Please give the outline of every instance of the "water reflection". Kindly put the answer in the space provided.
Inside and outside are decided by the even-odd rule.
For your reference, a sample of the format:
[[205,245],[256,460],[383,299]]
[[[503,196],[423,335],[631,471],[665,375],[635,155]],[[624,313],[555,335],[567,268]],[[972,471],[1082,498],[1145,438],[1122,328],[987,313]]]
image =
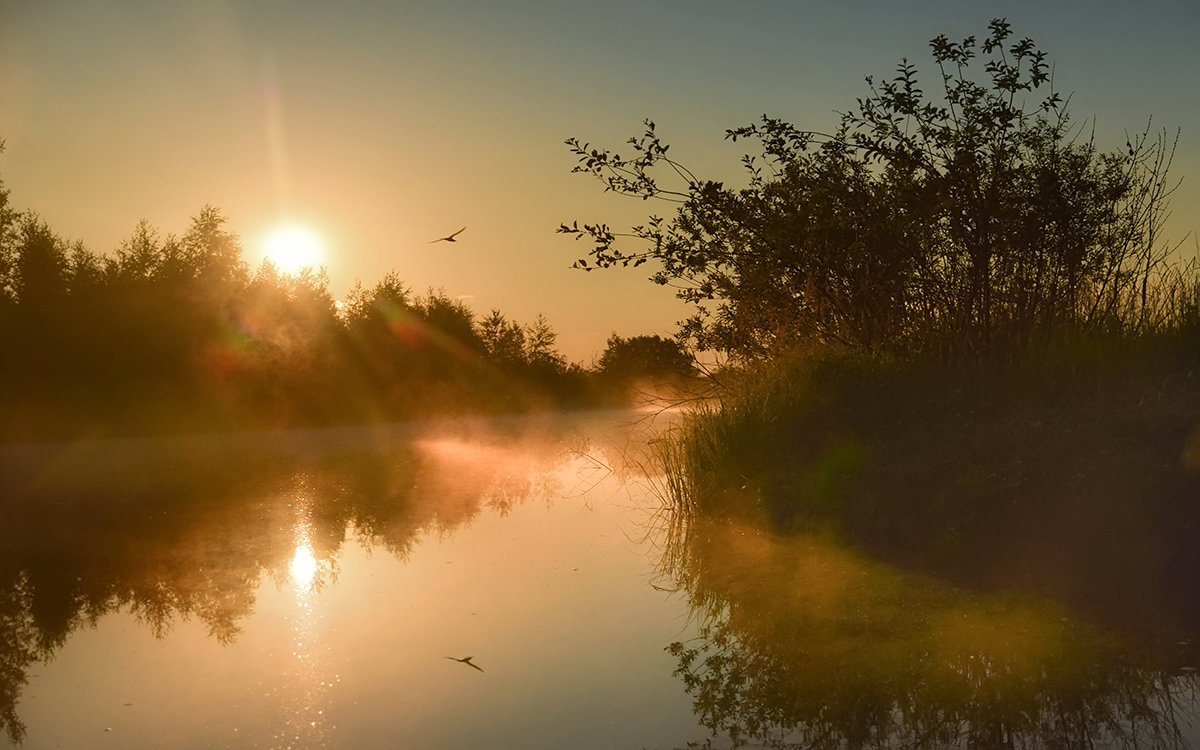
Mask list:
[[289,567],[291,578],[298,591],[303,594],[307,594],[312,590],[318,564],[313,552],[311,544],[306,539],[297,548]]
[[1195,714],[1197,649],[1175,632],[1136,638],[1090,626],[1059,606],[1011,591],[984,594],[961,591],[931,578],[910,575],[869,559],[820,536],[777,537],[751,523],[700,517],[674,518],[663,568],[689,596],[701,620],[699,636],[670,646],[681,679],[703,724],[716,736],[728,738],[735,746],[751,740],[778,746],[827,747],[1165,747],[1183,745]]
[[[288,617],[291,637],[291,655],[286,672],[279,677],[285,697],[284,715],[280,732],[273,737],[276,748],[321,747],[327,735],[325,716],[326,694],[336,681],[322,657],[328,647],[323,630],[323,615],[317,595],[333,568],[334,557],[319,560],[315,553],[312,540],[314,526],[312,519],[314,501],[309,494],[303,493],[291,504],[297,517],[292,530],[295,550],[287,569],[290,586],[294,594],[294,607]],[[306,478],[300,485],[308,484]]]
[[318,591],[337,576],[339,552],[347,542],[382,548],[404,559],[422,534],[451,532],[490,508],[502,512],[519,502],[561,488],[563,462],[584,445],[585,427],[563,435],[552,421],[547,425],[459,422],[448,424],[249,435],[3,447],[0,455],[0,625],[0,726],[11,742],[22,742],[26,730],[16,710],[31,667],[54,656],[74,632],[115,611],[129,612],[160,638],[181,620],[199,621],[219,643],[233,644],[256,605],[256,594],[265,579],[295,595],[290,627],[291,666],[271,690],[286,692],[284,729],[274,738],[277,745],[318,746],[327,733],[326,706],[340,679],[323,658],[329,647]]
[[[732,742],[807,746],[1163,746],[1191,739],[1198,659],[1191,632],[1114,633],[1086,623],[1068,609],[1016,592],[963,592],[932,578],[907,574],[817,536],[776,537],[752,522],[665,513],[663,579],[644,586],[644,567],[630,573],[640,592],[615,592],[611,571],[581,552],[591,537],[569,534],[560,525],[532,553],[512,526],[538,527],[537,501],[581,494],[609,473],[638,469],[619,460],[631,443],[598,430],[613,419],[559,425],[473,424],[141,442],[19,447],[0,450],[0,722],[12,742],[25,735],[18,710],[23,687],[38,663],[61,652],[68,639],[114,612],[131,614],[158,636],[199,622],[224,651],[256,663],[230,665],[224,676],[244,679],[238,722],[259,721],[233,741],[201,726],[215,745],[359,746],[411,738],[414,746],[497,746],[488,733],[510,721],[513,733],[524,733],[530,716],[554,716],[547,731],[563,741],[542,746],[577,746],[585,723],[594,747],[604,746],[599,728],[623,721],[643,706],[606,715],[587,689],[599,684],[663,714],[672,688],[688,721],[686,690],[698,719],[711,732]],[[630,656],[645,643],[603,638],[677,590],[694,612],[695,628],[686,632],[681,622],[649,641],[649,657]],[[406,574],[381,579],[336,600],[348,588],[357,559],[376,550]],[[486,714],[468,743],[437,730],[470,704],[473,718]],[[629,676],[650,684],[656,672],[668,687],[654,687],[651,698],[632,692]],[[457,550],[443,559],[430,541],[454,534]],[[479,572],[485,565],[516,581],[512,589]],[[486,674],[445,659],[473,654]],[[591,532],[595,518],[585,513],[571,521]],[[604,556],[630,541],[604,542]],[[348,660],[346,641],[363,641]],[[386,589],[387,608],[370,600]],[[257,609],[282,616],[252,619]]]

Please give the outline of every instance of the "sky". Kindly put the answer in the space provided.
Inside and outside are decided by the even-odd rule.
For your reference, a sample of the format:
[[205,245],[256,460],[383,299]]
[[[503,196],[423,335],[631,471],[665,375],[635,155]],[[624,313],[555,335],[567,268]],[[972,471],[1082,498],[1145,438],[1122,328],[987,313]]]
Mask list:
[[[865,75],[889,75],[903,57],[931,71],[928,43],[936,35],[986,37],[989,19],[1003,17],[1046,52],[1076,122],[1094,122],[1098,144],[1115,149],[1148,125],[1182,131],[1172,174],[1185,180],[1175,195],[1167,234],[1194,254],[1200,186],[1200,2],[1054,1],[656,0],[596,2],[469,0],[315,2],[306,0],[0,0],[0,176],[16,208],[34,210],[59,234],[102,254],[112,253],[143,219],[164,234],[181,234],[205,204],[220,208],[256,267],[271,229],[289,221],[305,224],[322,238],[331,291],[338,296],[394,272],[416,293],[439,288],[483,315],[495,308],[522,324],[542,313],[559,334],[558,347],[570,360],[590,365],[611,335],[671,334],[688,312],[670,290],[648,282],[644,267],[587,273],[569,268],[587,246],[555,232],[560,223],[602,221],[624,228],[668,208],[604,193],[598,182],[570,171],[576,161],[563,142],[570,137],[617,150],[650,117],[675,157],[701,176],[738,181],[744,144],[724,141],[724,132],[768,114],[814,130],[830,129],[866,90]],[[465,227],[454,244],[429,242]]]

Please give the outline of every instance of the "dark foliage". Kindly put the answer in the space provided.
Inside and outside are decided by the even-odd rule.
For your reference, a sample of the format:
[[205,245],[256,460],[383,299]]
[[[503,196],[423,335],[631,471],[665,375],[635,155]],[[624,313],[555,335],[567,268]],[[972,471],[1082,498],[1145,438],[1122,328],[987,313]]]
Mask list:
[[[727,139],[757,141],[759,153],[743,157],[748,183],[739,188],[699,178],[671,156],[650,120],[642,137],[628,139],[634,155],[628,158],[571,138],[567,143],[580,160],[574,171],[595,175],[614,193],[676,203],[673,219],[655,215],[623,235],[602,224],[563,224],[559,232],[591,239],[593,248],[576,266],[585,269],[651,264],[653,282],[677,287],[679,296],[697,309],[682,332],[701,348],[720,350],[744,359],[829,343],[857,351],[958,359],[1012,359],[1034,342],[1063,329],[1139,330],[1157,323],[1159,307],[1153,291],[1167,266],[1159,232],[1172,186],[1166,181],[1174,146],[1165,133],[1133,136],[1121,152],[1103,152],[1069,120],[1064,99],[1051,88],[1048,61],[1030,39],[1012,40],[1009,23],[995,19],[981,45],[973,36],[956,43],[941,35],[931,42],[936,94],[926,94],[915,66],[904,59],[891,79],[867,79],[869,91],[831,133],[803,130],[773,117],[726,132]],[[646,245],[626,250],[621,237],[643,240]]]
[[645,335],[623,338],[614,333],[609,339],[598,363],[598,370],[603,377],[620,384],[628,384],[638,379],[673,381],[685,381],[697,375],[691,355],[676,341],[665,339],[657,335]]

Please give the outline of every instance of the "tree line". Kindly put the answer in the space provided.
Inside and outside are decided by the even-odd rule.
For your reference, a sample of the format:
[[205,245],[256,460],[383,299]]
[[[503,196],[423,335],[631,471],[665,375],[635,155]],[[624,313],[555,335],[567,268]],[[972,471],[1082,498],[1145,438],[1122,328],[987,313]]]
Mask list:
[[[0,183],[0,338],[6,351],[0,362],[0,434],[9,438],[124,432],[330,424],[450,413],[593,405],[614,398],[629,369],[658,367],[626,354],[605,353],[605,365],[588,368],[567,361],[556,349],[557,334],[543,315],[524,326],[495,309],[483,317],[443,291],[413,292],[394,271],[370,286],[358,282],[344,299],[335,300],[323,269],[283,275],[267,261],[253,271],[243,259],[241,243],[217,208],[203,207],[183,233],[164,236],[143,220],[112,254],[102,255],[60,237],[36,213],[11,208],[8,193]],[[691,361],[673,342],[666,342],[679,361]],[[614,341],[662,341],[656,335]]]

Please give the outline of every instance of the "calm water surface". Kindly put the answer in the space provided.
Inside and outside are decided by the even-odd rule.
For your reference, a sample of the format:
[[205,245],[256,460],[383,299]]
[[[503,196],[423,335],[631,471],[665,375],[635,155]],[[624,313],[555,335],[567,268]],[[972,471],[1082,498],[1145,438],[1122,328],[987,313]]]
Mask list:
[[671,414],[606,413],[217,437],[10,447],[2,450],[0,720],[8,741],[29,748],[399,748],[677,748],[693,743],[818,746],[1161,746],[1194,741],[1196,649],[1175,632],[1137,640],[1083,622],[1062,608],[1015,592],[973,593],[889,568],[819,537],[777,538],[744,521],[692,517],[663,509],[660,478],[644,442],[671,424]]
[[[656,588],[655,498],[646,479],[630,477],[624,461],[643,455],[637,441],[646,426],[631,412],[587,417],[484,422],[466,421],[377,429],[8,449],[8,495],[4,553],[7,733],[28,748],[127,747],[654,747],[703,737],[665,646],[689,631],[687,600]],[[472,657],[476,669],[444,657]]]

